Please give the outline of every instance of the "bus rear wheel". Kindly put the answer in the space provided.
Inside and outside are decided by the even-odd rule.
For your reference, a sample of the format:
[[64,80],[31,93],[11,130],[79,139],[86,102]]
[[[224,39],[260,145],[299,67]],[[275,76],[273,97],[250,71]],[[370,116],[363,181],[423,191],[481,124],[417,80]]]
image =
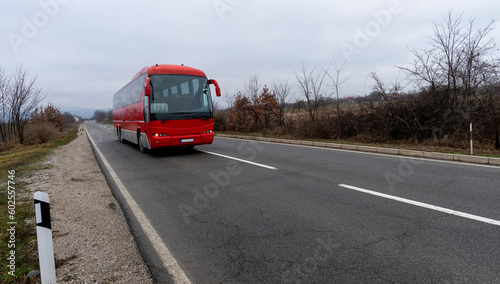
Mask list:
[[141,139],[141,134],[138,130],[137,135],[137,141],[139,146],[139,150],[143,153],[147,152],[146,151],[146,149],[143,145]]
[[118,138],[121,143],[124,143],[124,141],[122,133],[122,129],[120,128],[117,129],[117,134]]

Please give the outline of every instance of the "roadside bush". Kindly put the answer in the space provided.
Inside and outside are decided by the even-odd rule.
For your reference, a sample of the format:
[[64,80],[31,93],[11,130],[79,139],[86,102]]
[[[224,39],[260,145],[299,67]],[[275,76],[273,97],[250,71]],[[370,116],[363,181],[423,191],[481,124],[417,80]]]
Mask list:
[[214,130],[217,131],[226,131],[230,130],[229,128],[230,118],[230,114],[228,111],[220,110],[215,110],[214,113],[213,117],[214,125]]
[[50,104],[45,107],[35,108],[34,112],[32,113],[30,118],[30,122],[35,124],[44,123],[49,123],[53,125],[58,130],[62,132],[63,130],[63,117],[60,111],[56,106]]
[[295,131],[294,136],[304,138],[314,138],[314,136],[311,130],[314,126],[314,123],[310,120],[297,120],[296,123]]
[[25,142],[26,145],[36,145],[50,142],[56,140],[62,136],[62,134],[54,124],[46,122],[42,123],[31,123],[27,128]]
[[312,129],[313,133],[312,132],[313,137],[324,139],[330,139],[333,135],[335,120],[334,115],[331,113],[325,112],[321,112],[317,114],[317,121],[314,122],[311,129]]
[[10,141],[12,142],[0,142],[0,152],[7,151],[13,148],[15,145],[16,144],[15,141]]

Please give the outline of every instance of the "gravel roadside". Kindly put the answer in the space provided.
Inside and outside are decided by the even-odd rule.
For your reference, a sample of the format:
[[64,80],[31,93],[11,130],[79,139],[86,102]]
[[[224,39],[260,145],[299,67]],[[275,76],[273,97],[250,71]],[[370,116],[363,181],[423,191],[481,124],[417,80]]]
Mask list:
[[96,161],[84,131],[80,131],[77,138],[72,142],[53,151],[45,162],[52,166],[48,169],[44,169],[40,171],[31,183],[32,190],[46,191],[50,195],[52,224],[56,264],[57,282],[72,283],[153,283],[128,226],[120,206],[113,196],[109,187]]

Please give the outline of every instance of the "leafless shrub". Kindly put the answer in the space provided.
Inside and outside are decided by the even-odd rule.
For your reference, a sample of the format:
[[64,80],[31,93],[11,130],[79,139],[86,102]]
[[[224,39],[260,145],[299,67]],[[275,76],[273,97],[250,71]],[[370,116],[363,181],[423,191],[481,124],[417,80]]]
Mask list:
[[216,109],[218,110],[214,110],[213,118],[214,124],[214,130],[217,131],[230,131],[229,125],[231,117],[231,114],[229,110],[228,110]]
[[20,65],[17,69],[14,75],[10,77],[6,76],[4,71],[0,68],[0,107],[1,111],[0,124],[0,137],[3,142],[8,142],[15,138],[23,145],[25,130],[32,112],[44,98],[41,88],[36,87],[36,77],[30,77],[26,70]]
[[37,145],[47,143],[59,139],[62,135],[55,125],[51,123],[46,122],[44,123],[28,124],[25,135],[25,145]]
[[306,99],[307,109],[310,119],[314,122],[321,104],[321,99],[325,96],[324,85],[324,80],[327,75],[327,70],[320,70],[316,66],[310,70],[308,68],[302,61],[302,70],[299,72],[295,72],[295,74],[298,84],[300,90]]
[[35,86],[36,76],[30,78],[26,70],[21,65],[17,70],[13,78],[10,92],[11,114],[10,120],[13,125],[14,131],[21,145],[24,141],[24,132],[31,114],[33,111],[45,97],[42,93],[42,89]]
[[286,81],[273,81],[271,87],[271,91],[276,97],[279,107],[278,122],[280,126],[284,129],[286,128],[285,121],[285,112],[286,106],[292,98],[291,98],[290,94],[291,86],[288,82],[288,78]]

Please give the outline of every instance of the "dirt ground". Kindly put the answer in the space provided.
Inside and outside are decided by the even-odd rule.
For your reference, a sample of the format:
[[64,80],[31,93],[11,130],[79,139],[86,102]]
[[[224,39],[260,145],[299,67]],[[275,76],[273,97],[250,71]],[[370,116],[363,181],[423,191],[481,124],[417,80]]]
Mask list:
[[135,240],[131,234],[120,206],[113,196],[95,159],[85,133],[80,131],[77,139],[71,143],[55,150],[45,162],[51,165],[49,169],[44,169],[40,171],[31,183],[32,191],[46,191],[49,195],[50,201],[57,279],[59,283],[153,283],[150,276],[148,269],[139,253]]

